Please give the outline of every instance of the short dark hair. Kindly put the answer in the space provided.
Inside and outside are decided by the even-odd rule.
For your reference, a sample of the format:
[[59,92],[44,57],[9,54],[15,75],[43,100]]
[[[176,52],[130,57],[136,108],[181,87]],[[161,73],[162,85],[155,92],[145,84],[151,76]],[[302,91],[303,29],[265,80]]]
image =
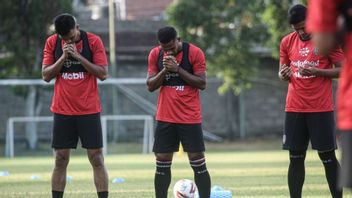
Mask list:
[[304,5],[300,4],[297,4],[293,6],[288,10],[288,20],[290,24],[296,24],[301,22],[305,20],[306,19],[306,15],[307,9]]
[[54,18],[54,24],[56,33],[63,36],[68,34],[72,29],[76,27],[76,21],[75,17],[67,13],[64,13],[59,15]]
[[167,27],[160,28],[158,31],[157,35],[159,42],[164,44],[168,43],[172,40],[176,39],[177,35],[177,32],[175,28],[170,26],[165,26]]

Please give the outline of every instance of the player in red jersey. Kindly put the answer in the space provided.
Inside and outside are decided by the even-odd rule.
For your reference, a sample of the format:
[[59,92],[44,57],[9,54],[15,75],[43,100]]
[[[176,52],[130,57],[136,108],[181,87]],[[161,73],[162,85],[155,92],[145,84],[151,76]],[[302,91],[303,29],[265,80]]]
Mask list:
[[204,153],[205,149],[201,124],[201,110],[200,105],[199,90],[204,90],[206,86],[206,72],[205,57],[201,49],[192,44],[181,41],[177,36],[176,30],[172,27],[165,27],[158,30],[158,40],[161,45],[151,49],[148,59],[148,73],[147,82],[148,90],[152,92],[160,88],[157,106],[156,118],[157,122],[153,151],[156,157],[156,171],[154,181],[156,198],[167,198],[167,194],[171,179],[171,166],[174,152],[178,151],[180,142],[188,156],[192,168],[194,172],[194,178],[201,198],[209,198],[211,185],[210,176],[207,170]]
[[295,5],[289,9],[288,14],[289,23],[295,31],[285,36],[282,40],[280,46],[280,57],[279,78],[284,81],[288,82],[288,90],[285,109],[286,113],[285,120],[285,126],[283,140],[283,149],[289,150],[290,162],[288,173],[288,184],[291,198],[300,198],[305,177],[305,170],[304,163],[309,140],[311,141],[312,148],[318,151],[318,154],[324,166],[327,179],[332,197],[337,198],[342,197],[342,191],[337,186],[337,173],[340,168],[339,163],[336,158],[335,151],[336,147],[334,113],[332,90],[332,79],[339,76],[340,67],[343,56],[342,50],[338,48],[326,56],[322,56],[318,54],[318,50],[312,44],[310,35],[305,30],[306,7],[302,5]]
[[352,86],[351,82],[352,72],[352,1],[348,0],[310,0],[308,8],[307,28],[313,35],[313,42],[322,53],[328,53],[334,46],[340,42],[343,42],[344,50],[346,55],[339,79],[337,95],[337,123],[338,127],[342,132],[340,137],[342,149],[342,170],[340,176],[341,187],[345,187],[352,188],[352,158],[351,154],[352,148]]
[[47,83],[55,77],[54,93],[51,108],[54,118],[52,146],[55,151],[55,165],[52,176],[52,198],[62,198],[66,182],[66,171],[70,156],[70,149],[77,147],[78,138],[81,142],[83,148],[87,149],[87,154],[93,169],[94,175],[94,180],[99,198],[108,198],[108,177],[104,162],[102,151],[102,133],[100,119],[100,114],[101,108],[98,94],[97,77],[101,80],[105,80],[107,76],[107,60],[103,43],[99,37],[91,33],[80,30],[75,18],[69,14],[61,14],[54,19],[56,33],[47,39],[44,48],[42,68],[42,77]]

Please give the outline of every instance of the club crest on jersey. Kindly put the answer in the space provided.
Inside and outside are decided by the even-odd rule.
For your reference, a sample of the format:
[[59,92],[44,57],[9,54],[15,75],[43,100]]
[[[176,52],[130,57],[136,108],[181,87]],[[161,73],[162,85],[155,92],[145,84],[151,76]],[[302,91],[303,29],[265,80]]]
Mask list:
[[299,54],[304,57],[308,56],[308,55],[310,51],[306,46],[305,48],[301,48],[299,51]]
[[318,55],[319,51],[318,52],[318,48],[314,47],[313,51],[314,55]]

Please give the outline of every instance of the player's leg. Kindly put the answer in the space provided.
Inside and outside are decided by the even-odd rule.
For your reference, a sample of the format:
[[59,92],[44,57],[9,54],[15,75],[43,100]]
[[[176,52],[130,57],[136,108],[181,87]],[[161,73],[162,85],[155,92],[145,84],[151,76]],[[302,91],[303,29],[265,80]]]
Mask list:
[[350,131],[343,131],[340,136],[342,149],[342,168],[340,176],[340,186],[342,187],[346,187],[352,189],[352,153],[351,155],[352,149],[352,130],[348,130]]
[[69,162],[70,153],[70,149],[55,149],[55,163],[52,175],[51,183],[52,185],[52,198],[62,198],[66,183],[67,166]]
[[156,198],[167,198],[169,186],[171,182],[171,167],[172,163],[173,153],[155,153],[156,161],[156,168],[154,180],[155,194]]
[[168,193],[168,189],[171,182],[171,169],[173,154],[173,152],[178,151],[179,147],[179,140],[175,130],[174,124],[165,122],[158,121],[155,132],[153,150],[155,154],[156,160],[156,168],[154,180],[155,194],[156,198],[167,198]]
[[100,149],[87,149],[87,151],[88,157],[93,169],[94,178],[94,182],[96,187],[97,193],[99,198],[107,198],[108,196],[108,174],[106,168],[104,164],[104,158],[101,147]]
[[290,112],[286,112],[285,121],[285,126],[283,140],[283,149],[289,150],[289,156],[290,162],[288,170],[288,185],[291,198],[300,198],[302,195],[302,190],[305,178],[305,168],[304,163],[307,149],[309,141],[309,137],[307,125],[305,119],[305,114],[303,113]]
[[338,181],[338,172],[339,174],[341,168],[339,163],[336,157],[335,151],[333,150],[329,151],[318,151],[318,154],[324,166],[326,178],[329,185],[329,187],[331,194],[333,198],[342,198],[342,189],[337,185]]
[[104,157],[102,151],[103,144],[102,139],[102,132],[100,118],[100,113],[96,113],[98,114],[93,114],[77,116],[77,124],[78,132],[83,148],[87,149],[88,158],[93,169],[94,181],[96,187],[97,193],[99,198],[108,198],[108,174],[104,162]]
[[51,184],[52,182],[52,198],[62,198],[66,183],[66,177],[67,167],[69,162],[70,152],[70,148],[76,148],[78,139],[75,126],[75,116],[69,116],[57,114],[54,114],[54,120],[52,142],[52,148],[54,148],[55,158],[55,163],[52,175]]
[[305,177],[305,167],[304,163],[306,155],[306,151],[305,150],[299,151],[291,150],[289,151],[289,155],[290,161],[288,171],[288,184],[291,198],[301,198],[302,196],[302,188],[304,183]]
[[194,179],[198,189],[199,195],[202,198],[206,198],[210,197],[211,181],[210,175],[208,171],[206,166],[206,162],[204,153],[205,149],[201,124],[178,124],[177,129],[184,151],[188,153],[189,162],[194,172]]
[[319,112],[317,113],[310,113],[307,117],[308,126],[311,139],[312,149],[318,150],[318,154],[324,166],[326,178],[328,183],[331,194],[333,198],[342,198],[342,191],[337,185],[337,176],[340,171],[340,165],[337,159],[336,160],[335,149],[337,148],[336,143],[335,123],[334,118],[334,112]]
[[190,164],[194,172],[194,179],[198,189],[199,197],[203,197],[207,198],[210,197],[211,184],[211,180],[210,175],[207,169],[206,164],[204,153],[200,152],[198,153],[194,153],[188,152],[188,156]]

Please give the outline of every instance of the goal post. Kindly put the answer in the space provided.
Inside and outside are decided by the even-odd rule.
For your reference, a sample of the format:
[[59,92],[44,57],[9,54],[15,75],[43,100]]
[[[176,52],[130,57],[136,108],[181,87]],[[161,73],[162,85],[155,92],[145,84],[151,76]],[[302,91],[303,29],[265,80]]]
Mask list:
[[[119,121],[126,120],[137,120],[144,121],[143,138],[143,153],[146,154],[152,152],[153,139],[154,127],[154,120],[153,116],[149,115],[102,115],[101,118],[102,125],[103,147],[103,151],[104,155],[108,154],[107,135],[107,128],[108,126],[107,121],[111,120],[112,121],[121,120]],[[15,145],[14,137],[16,132],[15,129],[15,123],[24,122],[53,122],[53,116],[37,116],[35,117],[10,117],[7,122],[6,138],[5,147],[5,157],[13,158],[15,155],[14,149]]]

